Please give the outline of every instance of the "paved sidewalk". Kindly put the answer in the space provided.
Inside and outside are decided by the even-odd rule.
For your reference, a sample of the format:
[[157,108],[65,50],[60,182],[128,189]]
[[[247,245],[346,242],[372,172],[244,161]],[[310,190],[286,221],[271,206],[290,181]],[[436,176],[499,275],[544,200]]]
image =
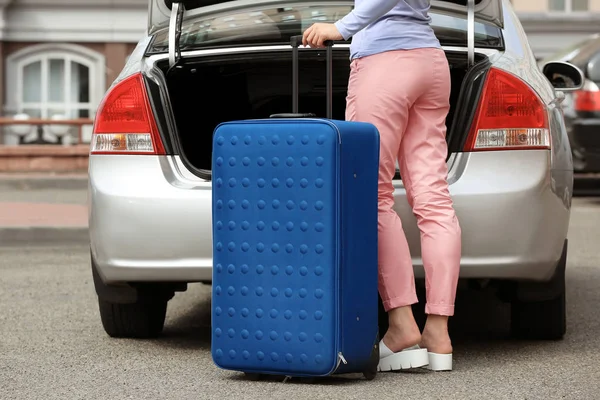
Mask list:
[[88,222],[87,201],[87,177],[82,175],[60,176],[36,175],[0,175],[0,246],[31,245],[80,244],[89,242],[87,222]]
[[6,203],[0,202],[0,227],[7,227],[41,226],[46,227],[87,227],[87,206],[76,204],[59,204],[37,203]]

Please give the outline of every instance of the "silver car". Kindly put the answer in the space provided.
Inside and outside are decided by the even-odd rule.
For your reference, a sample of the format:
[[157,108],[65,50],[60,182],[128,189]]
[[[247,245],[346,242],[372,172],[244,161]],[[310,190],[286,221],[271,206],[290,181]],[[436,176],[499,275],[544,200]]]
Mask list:
[[[89,221],[92,269],[104,330],[112,337],[153,337],[162,333],[168,301],[191,282],[212,282],[211,207],[211,151],[213,129],[223,121],[266,117],[291,110],[291,35],[298,35],[315,22],[334,22],[352,10],[353,1],[207,0],[149,0],[148,34],[140,42],[121,73],[106,94],[96,116],[89,165]],[[508,0],[432,1],[432,25],[448,56],[452,78],[451,109],[447,119],[449,152],[448,159],[450,188],[463,233],[461,278],[478,286],[495,285],[501,298],[512,304],[512,331],[516,336],[534,339],[560,339],[565,333],[565,271],[573,179],[572,158],[560,104],[566,93],[582,86],[582,71],[558,60],[538,67],[520,23]],[[325,115],[325,58],[322,49],[301,49],[300,111]],[[411,249],[417,278],[423,278],[419,231],[407,200],[400,173],[395,181],[396,212],[401,216]],[[334,118],[343,119],[349,68],[349,42],[341,42],[334,45]]]

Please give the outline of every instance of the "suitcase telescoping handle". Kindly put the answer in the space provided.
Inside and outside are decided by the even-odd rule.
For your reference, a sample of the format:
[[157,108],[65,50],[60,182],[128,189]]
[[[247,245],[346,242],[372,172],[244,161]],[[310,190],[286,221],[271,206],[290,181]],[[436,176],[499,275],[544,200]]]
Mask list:
[[[298,118],[315,117],[315,115],[311,113],[300,114],[298,105],[299,101],[299,47],[302,43],[303,37],[301,34],[290,38],[290,43],[292,47],[292,62],[293,66],[292,75],[292,113],[275,114],[270,117],[273,118]],[[326,119],[332,119],[333,95],[332,81],[333,79],[333,53],[332,48],[334,42],[329,40],[324,42],[326,49]]]

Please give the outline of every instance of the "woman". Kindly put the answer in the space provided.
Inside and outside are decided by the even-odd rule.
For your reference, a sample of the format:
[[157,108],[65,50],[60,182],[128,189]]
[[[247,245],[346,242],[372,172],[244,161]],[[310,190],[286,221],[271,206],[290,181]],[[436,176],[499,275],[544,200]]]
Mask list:
[[[304,32],[302,44],[320,48],[328,40],[347,40],[351,37],[351,69],[347,100],[346,119],[372,123],[379,129],[381,141],[378,196],[379,266],[379,291],[389,318],[389,328],[380,344],[380,370],[385,371],[427,366],[436,371],[452,369],[452,346],[448,331],[448,317],[453,316],[461,253],[461,231],[448,189],[446,157],[447,151],[445,119],[449,110],[450,78],[448,62],[430,24],[430,0],[356,0],[354,10],[334,24],[316,23]],[[427,302],[426,307],[427,321],[422,334],[415,321],[411,305],[417,302],[411,258],[399,216],[393,209],[394,202],[392,181],[396,168],[396,159],[399,165],[408,200],[416,217],[421,234],[422,257],[426,275]]]

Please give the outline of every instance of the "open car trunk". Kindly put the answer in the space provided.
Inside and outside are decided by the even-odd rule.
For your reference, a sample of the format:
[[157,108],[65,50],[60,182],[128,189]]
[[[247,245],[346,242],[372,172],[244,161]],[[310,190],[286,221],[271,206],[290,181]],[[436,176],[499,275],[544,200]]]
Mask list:
[[[183,161],[190,170],[201,176],[207,176],[211,168],[212,138],[215,127],[224,121],[267,118],[274,113],[288,113],[292,111],[292,68],[290,51],[266,54],[212,56],[195,59],[186,57],[179,66],[168,73],[169,67],[167,60],[159,62],[158,66],[164,73],[176,127],[176,136]],[[310,112],[324,118],[326,112],[326,95],[325,54],[319,51],[307,51],[300,54],[299,112],[304,113]],[[471,103],[470,95],[460,93],[468,71],[466,53],[446,53],[451,66],[452,87],[451,92],[451,108],[447,118],[448,138],[453,137],[452,142],[461,143],[465,140],[452,135],[452,128],[462,136],[466,136],[468,127],[463,127],[464,123],[453,125],[459,114],[460,103]],[[349,74],[348,51],[334,51],[333,85],[334,92],[333,105],[333,118],[343,120],[345,116],[346,97]],[[486,57],[478,55],[475,62],[487,61]],[[456,146],[450,145],[450,151],[457,151]],[[465,109],[472,109],[472,103]]]

